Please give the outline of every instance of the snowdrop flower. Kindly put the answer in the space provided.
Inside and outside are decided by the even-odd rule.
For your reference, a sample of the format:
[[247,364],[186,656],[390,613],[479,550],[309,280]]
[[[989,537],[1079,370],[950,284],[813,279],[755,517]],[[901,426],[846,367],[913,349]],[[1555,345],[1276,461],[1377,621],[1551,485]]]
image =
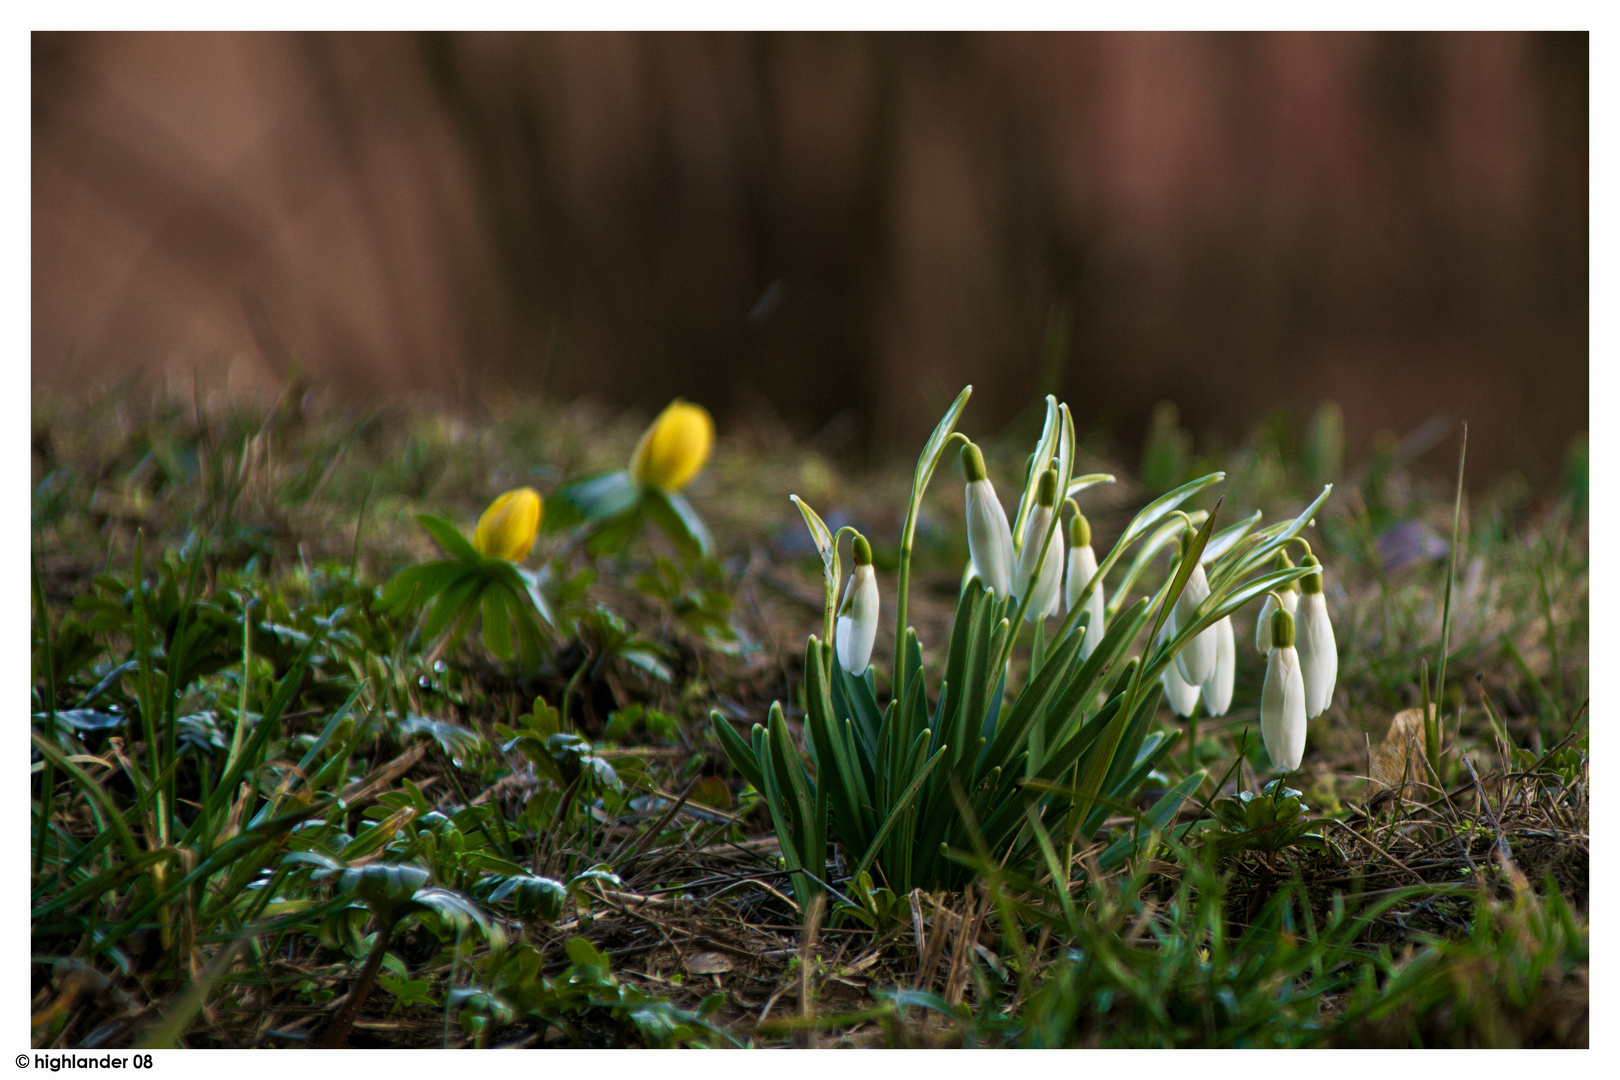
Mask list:
[[1307,555],[1302,565],[1316,567],[1318,571],[1301,579],[1302,591],[1297,613],[1298,651],[1304,681],[1306,713],[1310,719],[1320,715],[1331,702],[1336,682],[1338,659],[1335,641],[1323,593],[1323,579],[1319,564],[1313,556]]
[[531,552],[542,517],[542,499],[532,488],[524,487],[504,493],[496,498],[481,516],[475,528],[472,544],[481,555],[500,558],[515,562],[525,559]]
[[1295,647],[1295,626],[1293,617],[1282,609],[1272,614],[1272,637],[1261,701],[1261,727],[1263,740],[1274,767],[1285,772],[1298,768],[1302,757],[1306,731],[1306,693],[1299,656]]
[[[1025,621],[1034,622],[1055,612],[1060,598],[1060,589],[1064,559],[1062,530],[1052,530],[1049,544],[1045,539],[1052,523],[1056,504],[1057,470],[1049,467],[1038,479],[1036,503],[1027,520],[1014,578],[1013,592],[1020,600],[1028,591],[1029,599],[1025,613]],[[1042,554],[1043,544],[1046,548],[1044,560]]]
[[1211,678],[1202,684],[1202,694],[1207,714],[1212,717],[1224,716],[1230,706],[1235,680],[1235,634],[1230,615],[1218,621],[1210,630],[1216,637],[1216,664]]
[[[1270,616],[1278,607],[1277,595],[1281,595],[1281,607],[1292,615],[1296,614],[1299,600],[1298,583],[1291,581],[1279,589],[1276,594],[1268,593],[1265,599],[1256,624],[1255,641],[1257,651],[1264,655],[1270,650],[1271,629]],[[1294,565],[1285,552],[1279,552],[1275,568],[1279,570],[1291,569]]]
[[[1176,655],[1175,662],[1183,680],[1190,685],[1200,686],[1214,675],[1217,642],[1213,627],[1209,627],[1187,642]],[[1199,606],[1209,595],[1210,591],[1206,574],[1201,564],[1195,566],[1172,610],[1171,618],[1173,626],[1178,628],[1192,621]],[[1194,532],[1189,528],[1184,530],[1179,549],[1184,559],[1194,539]]]
[[636,484],[673,493],[686,485],[703,467],[711,452],[714,436],[714,425],[709,413],[702,407],[677,398],[669,404],[645,431],[634,451],[628,472]]
[[[1098,563],[1091,542],[1090,526],[1084,515],[1077,512],[1070,522],[1070,543],[1065,590],[1065,609],[1072,610],[1085,587],[1097,573]],[[1080,654],[1082,659],[1089,658],[1104,635],[1105,602],[1103,584],[1099,581],[1086,602],[1085,610],[1090,613],[1089,626],[1081,643]]]
[[843,604],[838,617],[835,634],[835,651],[840,664],[850,675],[861,676],[868,668],[876,637],[880,603],[869,541],[857,533],[853,542],[855,566],[847,585]]
[[965,498],[969,545],[973,572],[981,584],[993,590],[997,599],[1004,599],[1012,589],[1013,549],[1011,531],[1006,514],[987,475],[982,455],[978,447],[970,442],[962,448],[960,457],[966,478]]

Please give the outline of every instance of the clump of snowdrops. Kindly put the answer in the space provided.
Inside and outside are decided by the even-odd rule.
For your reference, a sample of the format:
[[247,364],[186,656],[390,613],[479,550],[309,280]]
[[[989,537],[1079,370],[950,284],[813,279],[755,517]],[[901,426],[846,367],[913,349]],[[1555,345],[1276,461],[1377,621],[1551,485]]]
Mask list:
[[[1280,770],[1298,767],[1306,720],[1330,700],[1336,667],[1325,609],[1311,602],[1295,624],[1287,590],[1297,582],[1320,599],[1320,568],[1309,556],[1296,568],[1283,556],[1328,497],[1328,487],[1293,520],[1261,528],[1258,513],[1217,534],[1216,511],[1184,512],[1182,505],[1225,479],[1218,471],[1178,487],[1144,506],[1100,561],[1077,497],[1113,476],[1074,474],[1075,436],[1069,408],[1052,397],[1010,521],[976,445],[954,429],[972,391],[967,386],[942,418],[918,459],[900,540],[891,691],[880,701],[870,661],[880,622],[880,592],[867,539],[848,526],[834,534],[811,507],[793,495],[823,559],[825,594],[823,633],[806,641],[805,678],[807,764],[794,744],[779,702],[745,739],[716,711],[710,724],[735,767],[765,798],[801,903],[827,887],[829,843],[843,844],[852,880],[870,872],[895,891],[960,886],[971,876],[974,853],[1043,864],[1064,881],[1074,845],[1097,840],[1109,815],[1131,804],[1180,736],[1153,725],[1160,692],[1182,713],[1201,696],[1212,713],[1231,702],[1235,645],[1230,616],[1244,605],[1268,599],[1276,608],[1262,712],[1266,746]],[[907,615],[913,542],[923,494],[953,445],[964,472],[969,558],[942,672],[931,680]],[[1206,776],[1194,769],[1143,815],[1151,827],[1163,827]],[[1172,571],[1152,594],[1124,604],[1130,585],[1168,544]],[[1134,852],[1141,831],[1110,843],[1100,861],[1114,866]],[[839,548],[849,532],[856,569],[844,580]],[[1137,551],[1106,602],[1107,577],[1133,548]]]

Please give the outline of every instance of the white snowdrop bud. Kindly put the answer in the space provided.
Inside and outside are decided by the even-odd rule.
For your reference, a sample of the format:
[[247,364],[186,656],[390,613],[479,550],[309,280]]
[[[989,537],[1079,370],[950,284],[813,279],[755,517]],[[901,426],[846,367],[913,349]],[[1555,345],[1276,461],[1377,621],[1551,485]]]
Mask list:
[[1283,771],[1298,769],[1302,757],[1306,733],[1305,687],[1296,650],[1294,620],[1286,611],[1278,610],[1272,614],[1272,647],[1269,653],[1261,703],[1261,729],[1263,740],[1274,767]]
[[1338,659],[1335,640],[1326,605],[1321,571],[1315,556],[1307,556],[1303,565],[1318,567],[1318,571],[1301,579],[1302,589],[1297,615],[1298,651],[1305,688],[1306,714],[1310,719],[1320,715],[1331,703],[1336,682]]
[[847,585],[843,604],[837,622],[835,634],[835,649],[840,665],[851,675],[861,676],[868,668],[876,637],[880,603],[869,542],[858,533],[853,541],[855,566]]
[[[1053,530],[1049,545],[1045,540],[1055,512],[1057,480],[1056,469],[1048,468],[1038,480],[1036,504],[1027,520],[1014,578],[1013,592],[1021,601],[1027,589],[1029,597],[1024,620],[1033,622],[1055,612],[1059,601],[1064,559],[1062,530]],[[1044,544],[1047,549],[1043,560],[1041,550]]]
[[1013,563],[1013,549],[1011,531],[1006,514],[987,475],[981,452],[976,445],[969,443],[963,447],[960,457],[967,480],[965,494],[969,546],[973,571],[982,585],[992,589],[997,599],[1004,599],[1011,591]]
[[[1092,546],[1089,523],[1083,514],[1077,514],[1070,521],[1070,549],[1067,562],[1067,579],[1065,587],[1065,609],[1072,610],[1085,587],[1097,573],[1098,563]],[[1085,610],[1090,613],[1089,626],[1080,647],[1081,659],[1089,658],[1105,634],[1105,601],[1103,584],[1099,580],[1085,604]]]

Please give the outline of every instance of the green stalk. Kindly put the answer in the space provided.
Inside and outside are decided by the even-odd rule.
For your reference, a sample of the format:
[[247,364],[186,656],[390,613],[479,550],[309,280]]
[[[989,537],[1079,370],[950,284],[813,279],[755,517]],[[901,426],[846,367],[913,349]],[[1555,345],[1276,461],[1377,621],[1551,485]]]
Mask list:
[[951,441],[954,426],[973,390],[970,385],[964,387],[935,429],[918,460],[914,476],[910,501],[902,532],[897,577],[896,625],[894,650],[893,699],[904,703],[906,695],[904,653],[904,636],[907,625],[910,570],[916,525],[923,494],[941,457]]
[[356,527],[355,538],[351,555],[351,560],[349,569],[351,578],[357,579],[358,558],[366,512],[376,484],[376,479],[373,477],[362,500]]
[[1439,711],[1443,708],[1445,676],[1448,656],[1452,590],[1456,571],[1457,553],[1467,440],[1467,423],[1462,427],[1450,548],[1443,606],[1441,652],[1434,695],[1435,710],[1433,714],[1425,713],[1425,736],[1431,766],[1439,778],[1440,728]]

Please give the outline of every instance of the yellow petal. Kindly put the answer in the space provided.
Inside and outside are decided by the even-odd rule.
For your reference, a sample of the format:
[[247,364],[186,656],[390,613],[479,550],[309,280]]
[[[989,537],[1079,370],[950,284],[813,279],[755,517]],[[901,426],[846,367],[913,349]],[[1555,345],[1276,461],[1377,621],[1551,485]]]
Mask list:
[[532,488],[524,487],[504,493],[493,501],[481,517],[475,529],[473,545],[482,555],[516,561],[526,558],[532,549],[542,516],[542,499]]
[[643,435],[634,452],[629,470],[632,478],[637,484],[674,492],[686,485],[701,469],[710,455],[715,434],[712,419],[704,408],[678,398],[669,404]]

